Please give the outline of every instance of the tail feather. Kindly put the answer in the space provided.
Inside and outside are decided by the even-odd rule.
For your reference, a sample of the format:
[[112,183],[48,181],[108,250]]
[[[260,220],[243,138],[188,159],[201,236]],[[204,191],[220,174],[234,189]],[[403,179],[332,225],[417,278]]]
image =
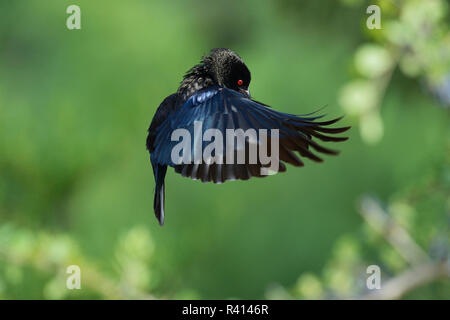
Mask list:
[[155,183],[156,181],[154,200],[154,211],[155,215],[158,220],[161,227],[164,223],[165,213],[164,215],[165,195],[165,190],[164,181],[167,169],[167,166],[163,166],[158,164],[154,167]]

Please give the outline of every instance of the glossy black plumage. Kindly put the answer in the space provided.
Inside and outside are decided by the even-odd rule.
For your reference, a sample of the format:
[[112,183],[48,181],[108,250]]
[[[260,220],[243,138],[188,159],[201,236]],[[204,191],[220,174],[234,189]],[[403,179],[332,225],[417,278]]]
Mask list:
[[287,171],[284,162],[297,166],[303,166],[303,162],[297,155],[316,161],[323,160],[311,150],[326,154],[337,154],[337,152],[319,145],[315,140],[341,142],[348,138],[328,135],[346,131],[350,127],[338,128],[325,127],[339,121],[340,117],[329,121],[317,121],[323,116],[297,116],[276,111],[263,104],[251,99],[248,90],[251,78],[249,70],[238,55],[227,49],[214,49],[186,74],[177,92],[167,97],[161,104],[157,110],[148,131],[147,143],[156,183],[154,203],[155,214],[160,224],[164,223],[164,179],[168,166],[174,167],[175,171],[186,177],[207,182],[221,183],[230,180],[246,180],[254,176],[263,177],[260,170],[263,166],[258,158],[257,162],[252,164],[227,164],[224,156],[222,163],[205,164],[207,163],[196,164],[192,161],[182,164],[174,163],[171,158],[172,148],[179,142],[171,141],[171,134],[175,129],[184,128],[194,136],[193,127],[194,121],[202,121],[202,134],[207,130],[213,128],[218,129],[225,134],[225,129],[279,129],[279,172]]

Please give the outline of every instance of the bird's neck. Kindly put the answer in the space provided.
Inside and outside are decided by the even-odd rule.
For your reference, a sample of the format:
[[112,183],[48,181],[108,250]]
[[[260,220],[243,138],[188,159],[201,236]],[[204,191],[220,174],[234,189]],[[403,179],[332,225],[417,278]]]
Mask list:
[[184,77],[177,92],[183,102],[185,101],[192,95],[198,91],[208,87],[214,84],[214,80],[208,71],[208,68],[203,63],[195,66],[188,71]]

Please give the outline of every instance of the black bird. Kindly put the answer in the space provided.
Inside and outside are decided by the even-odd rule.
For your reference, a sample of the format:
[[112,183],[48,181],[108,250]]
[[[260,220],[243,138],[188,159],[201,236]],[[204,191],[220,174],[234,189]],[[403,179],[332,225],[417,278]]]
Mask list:
[[[170,95],[160,104],[149,127],[146,145],[149,152],[156,184],[154,199],[154,212],[161,226],[164,222],[164,181],[168,165],[174,168],[176,172],[195,180],[199,179],[204,182],[222,183],[228,180],[246,180],[253,176],[262,177],[261,168],[267,166],[258,159],[256,163],[232,164],[225,161],[210,164],[191,161],[176,164],[171,158],[171,152],[177,142],[171,140],[171,134],[175,129],[184,128],[192,133],[194,121],[202,121],[202,135],[207,129],[216,128],[225,134],[226,129],[279,129],[279,152],[278,165],[281,172],[287,171],[284,162],[297,166],[303,166],[303,162],[296,154],[318,162],[323,161],[310,149],[327,154],[337,154],[338,152],[319,145],[315,139],[326,141],[343,141],[348,138],[325,135],[344,132],[351,127],[333,128],[325,127],[336,122],[342,118],[321,122],[316,120],[324,116],[314,116],[310,114],[299,116],[275,111],[264,104],[251,99],[249,91],[251,76],[249,69],[236,53],[228,49],[214,49],[197,64],[186,73],[176,93]],[[247,147],[250,141],[246,141]]]

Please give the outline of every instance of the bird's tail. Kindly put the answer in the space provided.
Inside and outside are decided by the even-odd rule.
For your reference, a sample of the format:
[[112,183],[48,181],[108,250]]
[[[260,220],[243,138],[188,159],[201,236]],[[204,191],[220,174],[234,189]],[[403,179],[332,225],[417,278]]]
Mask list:
[[165,196],[164,193],[165,189],[164,185],[164,181],[167,169],[167,166],[157,164],[157,165],[153,167],[154,171],[155,180],[156,186],[155,185],[154,206],[154,211],[155,215],[159,222],[161,226],[164,224],[164,216],[165,218],[164,209]]

